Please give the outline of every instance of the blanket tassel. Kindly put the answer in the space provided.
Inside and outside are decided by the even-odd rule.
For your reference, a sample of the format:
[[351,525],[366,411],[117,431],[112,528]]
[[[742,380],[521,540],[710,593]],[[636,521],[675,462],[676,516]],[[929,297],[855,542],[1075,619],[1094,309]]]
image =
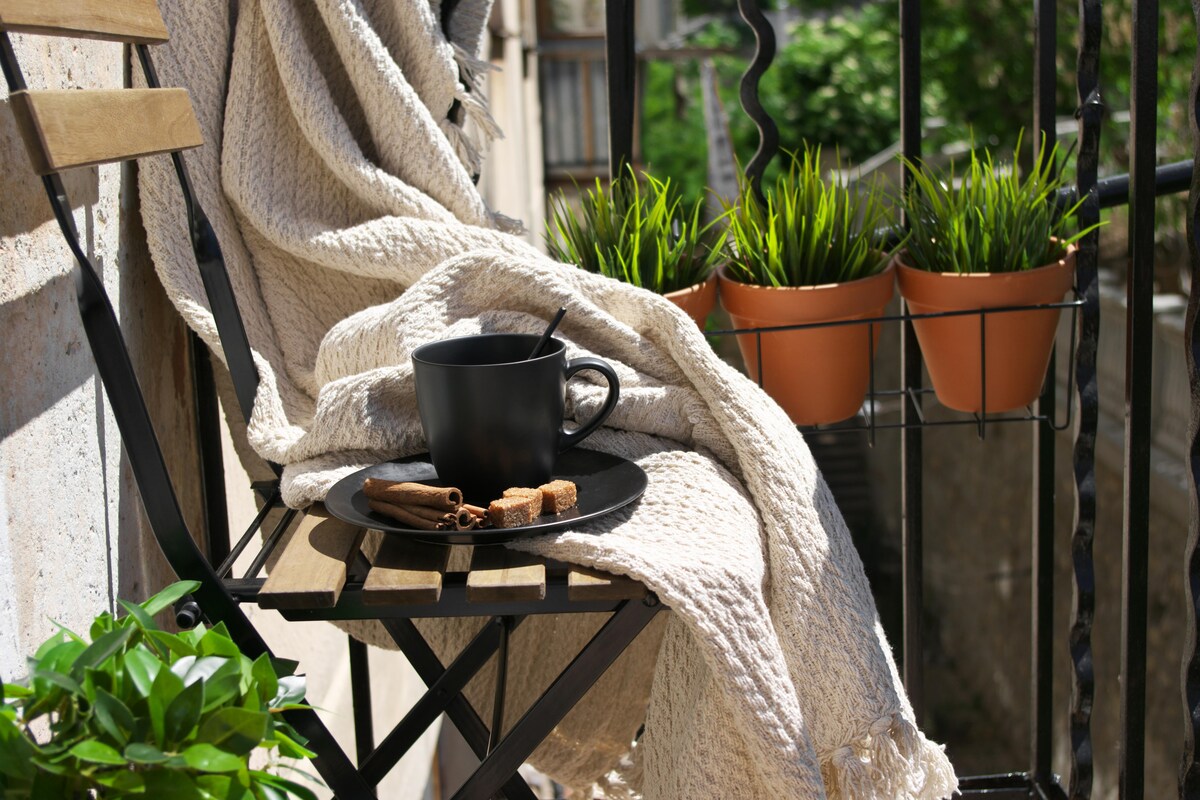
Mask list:
[[866,800],[871,797],[880,800],[936,800],[949,797],[957,790],[957,779],[942,747],[927,741],[912,724],[899,715],[878,719],[870,728],[869,736],[859,743],[843,746],[821,756],[822,774],[830,800]]

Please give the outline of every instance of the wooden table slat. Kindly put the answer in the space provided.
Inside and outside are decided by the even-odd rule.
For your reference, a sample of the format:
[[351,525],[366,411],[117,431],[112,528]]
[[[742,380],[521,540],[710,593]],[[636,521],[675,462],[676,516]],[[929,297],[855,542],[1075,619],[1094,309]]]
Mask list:
[[414,542],[375,531],[369,531],[362,550],[372,565],[363,588],[363,602],[370,604],[431,604],[439,601],[451,550],[450,546]]
[[363,529],[329,516],[321,505],[315,505],[303,516],[295,529],[281,547],[281,553],[258,595],[258,605],[267,608],[287,609],[302,608],[327,608],[336,605],[347,578],[348,566],[356,556],[364,533]]
[[496,546],[481,546],[474,549],[467,581],[467,602],[498,602],[542,600],[546,594],[546,566],[540,557]]
[[575,565],[568,574],[568,598],[573,601],[602,601],[628,599],[642,599],[647,593],[647,589],[642,583],[626,576],[615,575]]

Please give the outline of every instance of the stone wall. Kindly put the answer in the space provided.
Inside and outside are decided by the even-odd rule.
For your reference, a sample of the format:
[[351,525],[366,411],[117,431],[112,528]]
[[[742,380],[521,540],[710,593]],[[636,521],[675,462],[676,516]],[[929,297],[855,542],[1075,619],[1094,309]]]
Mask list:
[[[53,631],[52,618],[77,628],[101,610],[113,608],[114,596],[139,597],[146,591],[148,574],[161,575],[161,562],[146,544],[137,520],[140,512],[109,405],[103,396],[78,316],[72,275],[73,259],[55,222],[40,179],[33,173],[4,95],[0,117],[0,172],[3,176],[4,200],[0,207],[0,326],[5,332],[5,356],[0,361],[0,605],[0,673],[7,678],[24,672],[24,656]],[[86,252],[93,258],[123,319],[137,330],[132,340],[156,345],[136,348],[133,354],[138,373],[162,376],[150,395],[164,433],[176,434],[189,394],[185,372],[165,366],[176,362],[185,341],[180,323],[170,314],[143,252],[134,247],[137,218],[128,167],[112,165],[70,171],[63,177]],[[13,44],[31,88],[110,88],[124,86],[127,74],[121,45],[14,35]],[[189,454],[185,436],[182,448],[168,453],[176,465]]]

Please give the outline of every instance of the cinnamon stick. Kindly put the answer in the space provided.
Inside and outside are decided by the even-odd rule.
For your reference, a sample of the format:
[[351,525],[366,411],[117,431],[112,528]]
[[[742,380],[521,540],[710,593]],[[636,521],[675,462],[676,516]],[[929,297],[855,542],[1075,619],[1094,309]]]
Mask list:
[[363,484],[363,492],[370,499],[396,505],[420,506],[436,508],[448,512],[456,510],[462,503],[462,494],[459,489],[452,487],[435,487],[413,482],[398,482],[372,478],[368,478]]
[[368,498],[368,504],[371,510],[389,517],[415,529],[424,530],[444,530],[446,523],[428,519],[412,513],[401,506]]
[[464,503],[461,508],[469,511],[476,521],[476,527],[481,528],[485,528],[490,527],[490,522],[487,509],[479,506]]
[[393,504],[404,509],[414,515],[436,522],[442,522],[454,525],[456,512],[443,510],[426,506],[421,506],[402,504]]

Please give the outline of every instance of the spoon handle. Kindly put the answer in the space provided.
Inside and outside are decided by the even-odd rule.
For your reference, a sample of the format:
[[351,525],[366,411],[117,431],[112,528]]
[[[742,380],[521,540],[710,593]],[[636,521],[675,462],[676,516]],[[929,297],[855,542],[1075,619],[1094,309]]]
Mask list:
[[566,312],[566,307],[561,307],[558,311],[547,328],[538,341],[528,357],[527,360],[538,357],[550,339],[554,331],[562,319]]

